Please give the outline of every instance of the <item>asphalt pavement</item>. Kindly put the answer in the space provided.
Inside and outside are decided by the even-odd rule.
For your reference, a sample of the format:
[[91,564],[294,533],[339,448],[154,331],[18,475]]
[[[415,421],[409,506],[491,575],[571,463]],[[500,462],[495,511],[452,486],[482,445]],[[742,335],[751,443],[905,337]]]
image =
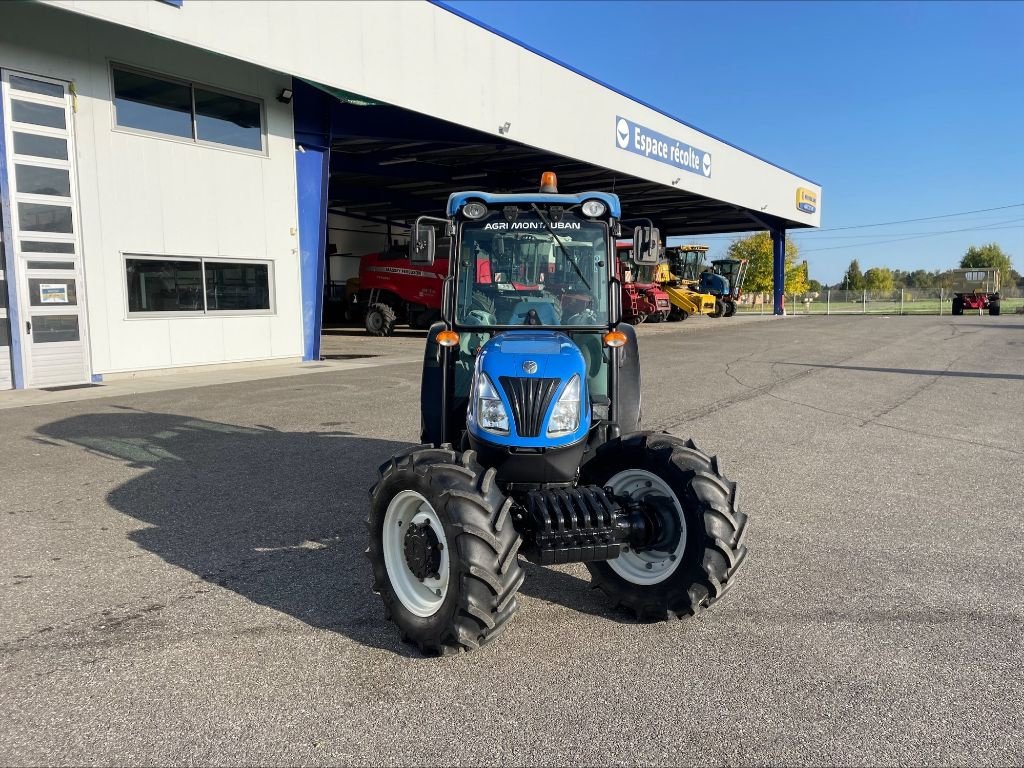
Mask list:
[[720,458],[751,518],[748,558],[731,593],[697,619],[649,625],[609,608],[581,565],[550,569],[528,565],[519,613],[503,636],[481,652],[439,659],[420,657],[384,619],[365,558],[367,494],[380,462],[418,437],[418,339],[348,339],[345,346],[376,355],[363,367],[312,369],[295,375],[0,410],[0,762],[7,764],[453,764],[1020,765],[1024,762],[1024,317],[810,317],[735,321],[702,319],[640,329],[646,425],[690,438]]

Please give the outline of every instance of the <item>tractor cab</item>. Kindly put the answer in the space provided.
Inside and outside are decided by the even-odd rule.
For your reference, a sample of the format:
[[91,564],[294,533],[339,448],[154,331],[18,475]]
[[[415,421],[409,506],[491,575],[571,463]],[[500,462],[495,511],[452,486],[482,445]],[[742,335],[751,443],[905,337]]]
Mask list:
[[715,269],[716,273],[728,281],[730,288],[728,293],[733,301],[737,301],[741,295],[742,286],[748,266],[748,261],[739,259],[720,259],[712,261],[712,265]]
[[694,285],[699,280],[699,276],[703,269],[705,260],[709,247],[704,245],[687,244],[668,248],[665,252],[667,263],[672,276],[677,280],[685,284]]

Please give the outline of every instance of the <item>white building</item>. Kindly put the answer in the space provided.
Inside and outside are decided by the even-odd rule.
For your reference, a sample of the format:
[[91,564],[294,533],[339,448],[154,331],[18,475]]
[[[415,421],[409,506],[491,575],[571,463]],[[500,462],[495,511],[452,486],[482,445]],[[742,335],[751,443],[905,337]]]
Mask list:
[[439,214],[449,192],[470,187],[501,191],[534,187],[540,170],[558,170],[563,191],[615,188],[630,215],[651,217],[666,235],[772,229],[781,243],[786,229],[819,225],[821,187],[612,89],[436,4],[395,2],[200,2],[193,0],[73,0],[0,4],[0,215],[0,388],[74,385],[146,370],[281,358],[318,358],[324,290],[355,273],[356,257],[401,236],[403,222],[420,213]]

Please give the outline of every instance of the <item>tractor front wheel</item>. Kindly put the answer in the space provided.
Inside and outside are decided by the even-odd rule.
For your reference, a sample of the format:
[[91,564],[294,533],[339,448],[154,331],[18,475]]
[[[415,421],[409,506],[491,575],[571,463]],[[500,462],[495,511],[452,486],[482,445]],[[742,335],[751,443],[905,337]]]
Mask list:
[[673,306],[669,313],[668,320],[672,322],[677,322],[685,320],[689,316],[687,312],[679,307]]
[[736,309],[736,305],[734,301],[730,300],[725,302],[724,317],[731,317],[735,315]]
[[398,455],[381,467],[379,480],[372,490],[368,523],[370,538],[367,554],[374,573],[374,591],[382,596],[387,617],[398,626],[403,641],[414,643],[423,653],[442,654],[476,649],[498,635],[518,608],[516,594],[525,577],[517,557],[521,541],[510,517],[511,501],[497,488],[494,469],[484,469],[477,463],[475,451],[460,452],[423,446]]
[[964,309],[964,304],[963,299],[959,297],[954,297],[952,303],[951,314],[955,316],[963,315]]
[[630,610],[641,620],[662,620],[693,615],[717,601],[733,585],[737,571],[748,552],[744,543],[748,516],[737,508],[736,486],[720,472],[717,459],[698,450],[692,441],[683,441],[668,434],[638,433],[608,442],[582,470],[584,481],[611,489],[611,493],[657,510],[660,529],[666,532],[657,548],[639,549],[629,548],[613,560],[587,563],[595,586],[604,591],[614,604]]
[[722,317],[726,310],[726,306],[724,302],[717,298],[715,302],[715,307],[714,311],[710,312],[709,316],[713,318],[718,318]]
[[365,320],[365,326],[366,330],[370,335],[379,336],[392,336],[397,318],[396,313],[393,308],[386,304],[382,303],[373,303],[367,309]]

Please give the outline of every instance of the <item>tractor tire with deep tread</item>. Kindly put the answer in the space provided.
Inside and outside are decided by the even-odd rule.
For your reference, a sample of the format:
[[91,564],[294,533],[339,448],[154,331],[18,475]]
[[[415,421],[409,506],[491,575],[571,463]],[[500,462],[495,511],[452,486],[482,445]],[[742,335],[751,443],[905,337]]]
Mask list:
[[989,316],[999,316],[1001,313],[1001,306],[999,300],[995,300],[989,302]]
[[[423,654],[446,654],[477,649],[499,635],[518,608],[516,595],[525,577],[517,559],[521,540],[510,517],[512,503],[497,486],[495,469],[484,469],[477,461],[475,451],[458,452],[445,447],[418,446],[397,455],[380,467],[380,479],[370,491],[369,546],[366,553],[372,564],[375,592],[382,596],[387,617],[397,625],[403,640],[416,645]],[[384,525],[390,505],[402,491],[414,491],[423,497],[441,522],[447,546],[448,590],[433,614],[424,617],[411,612],[396,593],[384,554]]]
[[679,562],[661,582],[643,584],[628,580],[607,561],[588,563],[594,586],[603,591],[615,605],[629,610],[640,620],[667,620],[694,615],[717,601],[733,586],[737,571],[748,553],[744,543],[749,517],[738,508],[736,485],[721,474],[717,459],[698,450],[692,441],[685,441],[665,433],[640,432],[613,440],[601,447],[594,458],[582,467],[582,482],[605,486],[624,470],[643,470],[668,486],[676,497],[683,512],[686,536]]
[[375,303],[370,305],[367,309],[365,317],[365,329],[370,335],[377,336],[392,336],[397,318],[396,313],[393,308],[386,304],[382,303]]
[[716,299],[715,304],[715,309],[708,315],[713,318],[718,318],[722,317],[726,310],[725,303],[719,299]]
[[964,309],[963,298],[954,297],[952,301],[951,314],[955,316],[959,316],[963,315]]
[[671,322],[679,322],[685,320],[689,315],[686,311],[673,305],[669,313],[668,320]]
[[736,305],[734,301],[728,299],[725,303],[724,317],[731,317],[735,315],[736,311]]

